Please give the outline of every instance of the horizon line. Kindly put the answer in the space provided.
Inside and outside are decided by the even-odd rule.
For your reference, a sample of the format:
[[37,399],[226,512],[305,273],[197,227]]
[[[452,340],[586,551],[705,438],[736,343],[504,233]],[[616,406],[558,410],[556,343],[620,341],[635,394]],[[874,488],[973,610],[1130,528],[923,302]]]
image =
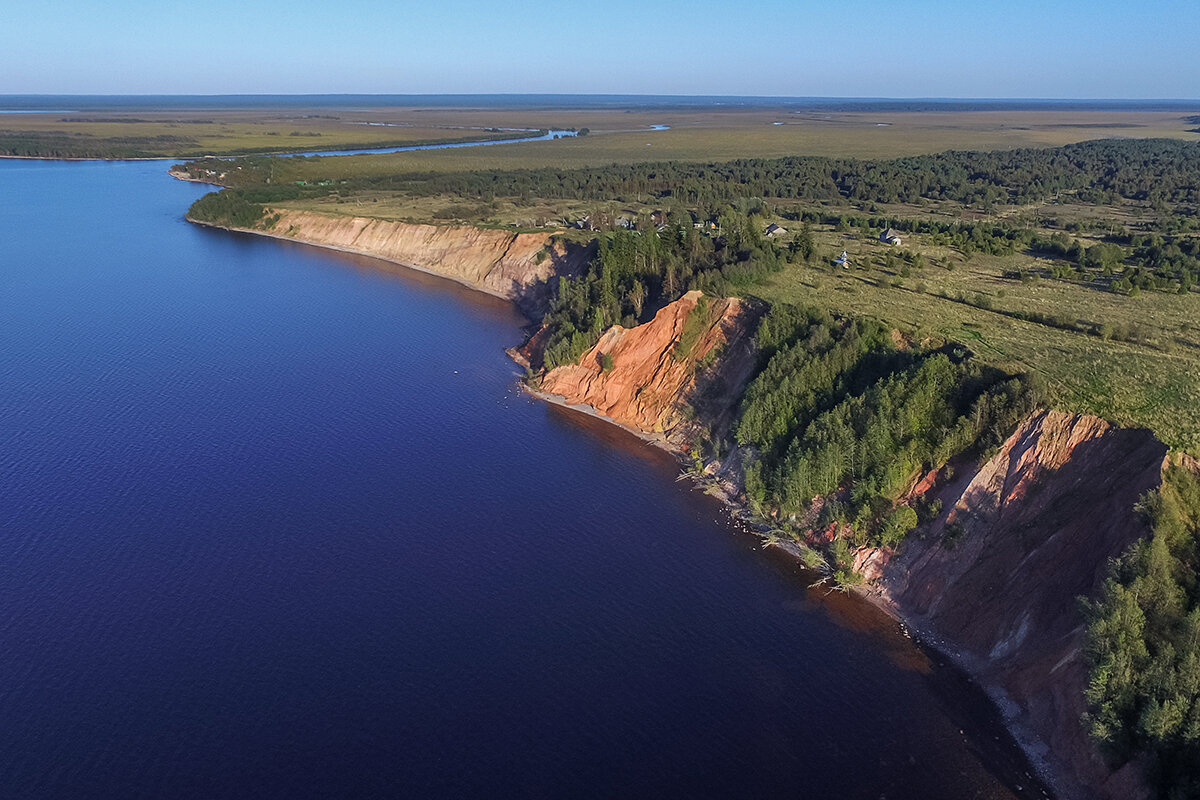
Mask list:
[[1121,102],[1143,102],[1200,103],[1200,97],[1125,97],[1101,96],[1075,97],[1053,96],[928,96],[832,95],[781,95],[613,92],[512,92],[227,92],[205,93],[183,92],[118,92],[108,93],[86,92],[0,92],[1,98],[80,97],[113,98],[132,97],[195,97],[212,98],[287,97],[303,98],[312,97],[543,97],[616,98],[726,99],[755,100],[827,100],[927,102],[948,101],[983,101],[1094,102],[1112,101]]

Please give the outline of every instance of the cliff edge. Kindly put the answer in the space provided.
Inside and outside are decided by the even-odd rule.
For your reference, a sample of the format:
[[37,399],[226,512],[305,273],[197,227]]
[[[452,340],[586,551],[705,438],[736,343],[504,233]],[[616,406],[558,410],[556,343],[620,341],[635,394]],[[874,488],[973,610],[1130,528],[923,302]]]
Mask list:
[[545,300],[553,277],[578,274],[592,256],[589,246],[557,240],[548,233],[525,233],[468,226],[440,226],[294,210],[269,208],[262,228],[247,231],[370,256],[443,276],[483,291],[514,300],[525,312],[534,312]]
[[539,388],[542,393],[561,396],[567,404],[590,406],[599,414],[640,433],[654,436],[667,444],[686,449],[698,423],[718,437],[726,431],[754,366],[753,332],[760,312],[752,303],[736,298],[710,299],[694,290],[659,310],[652,320],[631,329],[613,325],[577,363],[556,367],[542,377]]
[[1143,794],[1134,766],[1112,773],[1101,760],[1081,721],[1088,670],[1083,651],[1086,625],[1077,597],[1097,597],[1110,561],[1147,533],[1133,509],[1140,495],[1160,486],[1168,449],[1148,431],[1118,428],[1096,417],[1043,410],[1028,418],[991,459],[933,492],[945,512],[923,532],[910,536],[891,560],[877,568],[877,584],[899,614],[972,673],[997,701],[1031,758],[1050,773],[1062,798],[1134,798]]

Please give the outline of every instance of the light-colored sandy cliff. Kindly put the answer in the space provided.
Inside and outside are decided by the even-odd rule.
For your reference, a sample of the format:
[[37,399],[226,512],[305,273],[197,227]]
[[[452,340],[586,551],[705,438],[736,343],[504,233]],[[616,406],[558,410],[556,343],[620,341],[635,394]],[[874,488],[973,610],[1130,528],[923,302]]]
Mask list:
[[991,460],[933,492],[943,503],[944,514],[923,533],[915,534],[881,570],[880,585],[902,616],[957,658],[996,697],[1027,749],[1052,771],[1063,797],[1137,798],[1137,771],[1132,766],[1113,775],[1102,763],[1081,722],[1087,673],[1083,652],[1085,625],[1077,598],[1097,596],[1110,561],[1147,532],[1133,511],[1139,496],[1159,485],[1168,449],[1148,431],[1118,428],[1096,417],[1043,410],[1025,421]]
[[653,320],[631,329],[613,325],[579,363],[557,367],[544,375],[539,388],[543,393],[562,396],[568,403],[588,405],[603,416],[642,433],[661,435],[668,443],[685,444],[688,423],[699,416],[709,426],[726,426],[754,366],[752,336],[758,312],[740,298],[708,299],[695,290],[658,311]]
[[466,226],[439,226],[285,209],[267,209],[267,219],[278,214],[278,220],[255,232],[371,256],[448,277],[478,289],[527,304],[545,281],[555,275],[577,274],[590,256],[587,247],[552,240],[550,233],[523,233]]

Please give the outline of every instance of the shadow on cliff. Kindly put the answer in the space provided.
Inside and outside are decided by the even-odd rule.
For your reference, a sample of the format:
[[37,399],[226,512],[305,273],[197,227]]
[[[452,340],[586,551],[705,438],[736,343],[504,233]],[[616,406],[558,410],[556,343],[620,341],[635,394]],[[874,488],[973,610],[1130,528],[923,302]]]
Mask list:
[[757,370],[758,355],[754,340],[758,324],[769,307],[764,302],[748,299],[742,301],[739,312],[734,319],[723,325],[723,334],[726,342],[722,351],[709,367],[699,370],[694,384],[684,398],[694,411],[696,420],[708,429],[712,442],[726,439],[747,384]]
[[[884,571],[883,583],[889,596],[922,633],[951,653],[977,677],[1002,708],[1035,762],[1057,764],[1061,795],[1073,798],[1069,786],[1111,787],[1110,771],[1100,760],[1081,722],[1087,673],[1083,651],[1085,624],[1077,598],[1095,597],[1107,574],[1108,563],[1148,532],[1133,510],[1140,495],[1159,486],[1167,450],[1149,431],[1117,428],[1094,418],[1043,411],[1022,426],[989,461],[972,474],[944,487],[938,495],[947,511],[924,533],[908,541]],[[1131,796],[1127,784],[1099,796]]]
[[560,240],[558,248],[548,254],[550,260],[551,274],[547,279],[524,283],[513,278],[509,291],[513,301],[524,316],[532,323],[539,323],[546,312],[557,293],[559,283],[562,278],[573,278],[581,275],[597,252],[597,243],[594,239],[584,243]]

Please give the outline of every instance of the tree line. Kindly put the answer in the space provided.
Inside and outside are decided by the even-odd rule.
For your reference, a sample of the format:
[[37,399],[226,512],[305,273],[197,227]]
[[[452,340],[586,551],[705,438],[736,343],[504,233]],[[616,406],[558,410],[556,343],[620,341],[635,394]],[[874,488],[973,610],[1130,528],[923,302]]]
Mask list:
[[579,276],[558,278],[557,289],[542,322],[551,332],[544,351],[544,363],[549,368],[577,360],[613,323],[631,327],[652,318],[655,312],[693,288],[711,295],[720,297],[745,288],[783,267],[787,254],[762,235],[762,221],[731,206],[722,209],[718,215],[720,235],[710,237],[695,228],[689,214],[672,214],[660,229],[649,225],[644,231],[621,230],[597,235],[597,254]]
[[1136,543],[1113,565],[1099,600],[1086,606],[1089,619],[1087,653],[1090,669],[1087,722],[1092,734],[1118,763],[1137,757],[1145,760],[1164,800],[1200,797],[1200,479],[1182,466],[1173,466],[1165,472],[1162,487],[1138,503],[1152,533]]
[[997,447],[1037,402],[1037,393],[1027,378],[1009,375],[977,363],[965,349],[957,346],[935,349],[896,346],[888,329],[872,319],[839,319],[818,310],[776,304],[762,322],[756,338],[765,363],[744,394],[735,434],[738,444],[752,446],[759,455],[746,470],[746,493],[753,504],[786,517],[801,517],[817,503],[822,511],[821,526],[834,522],[851,525],[855,544],[896,545],[918,522],[916,510],[907,506],[904,495],[916,474],[943,466],[953,457]]
[[81,133],[2,130],[0,134],[0,155],[36,158],[70,158],[129,159],[159,157],[169,150],[177,150],[197,145],[196,141],[190,137],[168,134],[144,136],[99,137]]
[[[1195,176],[1200,170],[1200,143],[1166,139],[1092,140],[1056,148],[1025,148],[1001,151],[957,151],[885,160],[874,160],[809,156],[772,159],[742,159],[719,163],[661,162],[572,169],[549,168],[466,172],[413,172],[338,179],[336,162],[329,162],[329,179],[347,188],[400,191],[416,196],[450,195],[489,200],[499,196],[599,200],[649,198],[694,207],[726,203],[740,197],[793,198],[893,203],[938,200],[983,207],[999,204],[1027,204],[1070,192],[1089,203],[1110,204],[1121,198],[1158,203],[1197,204],[1200,192]],[[268,158],[239,160],[242,170],[229,178],[239,186],[260,182],[275,169]]]

